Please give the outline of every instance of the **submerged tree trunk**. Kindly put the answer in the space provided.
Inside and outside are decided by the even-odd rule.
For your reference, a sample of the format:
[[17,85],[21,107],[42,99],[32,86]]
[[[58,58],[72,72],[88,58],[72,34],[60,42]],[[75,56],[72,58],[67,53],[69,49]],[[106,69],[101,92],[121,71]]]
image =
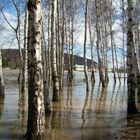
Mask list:
[[[74,59],[74,15],[72,15],[71,28],[71,77],[73,81],[73,73]],[[71,8],[72,8],[72,7],[71,6]],[[71,12],[72,14],[72,11]]]
[[42,53],[43,67],[43,76],[44,90],[44,102],[45,110],[45,114],[49,114],[51,112],[50,101],[49,95],[48,80],[48,68],[50,67],[47,67],[47,56],[46,47],[47,49],[46,44],[44,32],[43,25],[42,27],[42,38],[43,36],[42,41]]
[[119,69],[118,59],[117,52],[116,48],[117,50],[115,42],[114,37],[113,38],[114,50],[116,63],[116,68],[119,81],[119,84],[121,84],[121,78],[120,80],[121,77]]
[[48,21],[47,19],[48,24],[47,27],[48,25],[47,31],[48,29],[47,36],[48,36],[47,39],[48,39],[47,42],[47,69],[48,69],[47,71],[48,75],[47,73],[48,79],[47,77],[47,82],[48,92],[50,90],[51,84],[51,75],[52,77],[51,72],[51,44],[50,46],[51,43],[50,38],[51,34],[50,36],[50,31],[51,17],[51,0],[49,0],[47,1],[48,11],[48,15],[47,13],[48,17]]
[[73,32],[74,34],[73,27],[74,17],[72,9],[73,8],[72,5],[73,4],[71,0],[70,3],[69,9],[70,13],[68,15],[69,19],[68,17],[69,25],[68,30],[67,31],[69,32],[69,36],[68,40],[69,38],[68,43],[69,41],[68,48],[68,73],[67,78],[69,83],[72,83],[73,77]]
[[69,46],[68,33],[67,24],[68,26],[67,22],[67,18],[66,9],[66,0],[63,0],[63,4],[64,2],[63,6],[63,10],[64,14],[63,12],[64,16],[64,20],[65,28],[64,27],[65,32],[65,36],[66,44],[65,42],[66,48],[66,49],[68,56],[68,62],[67,67],[68,73],[67,74],[67,78],[68,84],[70,82],[71,84],[72,80],[71,75],[70,62],[70,51]]
[[42,15],[41,0],[29,0],[28,3],[28,9],[29,13],[28,20],[29,18],[28,33],[28,79],[28,118],[27,133],[26,135],[28,140],[36,140],[41,139],[45,131],[45,111],[44,107],[43,82],[43,75],[42,56],[42,46],[41,48],[42,42]]
[[89,22],[88,20],[89,26],[89,33],[90,39],[91,53],[91,62],[92,60],[91,69],[92,67],[91,72],[91,81],[93,85],[95,83],[95,79],[94,68],[94,63],[93,50],[94,37],[92,36],[93,34],[91,26],[91,16],[90,5],[90,3],[88,8],[89,10]]
[[109,22],[110,30],[110,34],[111,44],[112,58],[113,69],[114,83],[116,83],[116,77],[115,68],[115,64],[114,51],[114,45],[113,38],[114,34],[113,36],[112,24],[113,26],[112,17],[112,0],[111,0],[110,7],[111,8],[110,11],[110,17]]
[[127,105],[128,103],[128,107],[127,112],[129,116],[129,114],[133,114],[137,113],[137,111],[135,101],[136,84],[136,75],[135,77],[136,73],[135,69],[136,63],[136,57],[134,45],[133,36],[133,8],[132,0],[127,0],[128,2],[128,20],[127,27],[128,25],[127,40],[127,82],[128,92],[127,90],[128,94],[128,100]]
[[126,66],[125,53],[125,24],[124,26],[125,18],[125,12],[124,5],[125,7],[124,0],[121,0],[122,6],[122,19],[123,19],[122,23],[123,21],[122,30],[123,38],[122,36],[123,42],[122,40],[123,52],[123,66],[124,64],[123,68],[124,82],[126,81]]
[[67,29],[68,33],[69,33],[68,35],[69,39],[68,37],[69,41],[68,54],[68,65],[69,65],[68,69],[68,73],[67,77],[69,81],[69,83],[72,83],[73,78],[74,74],[73,76],[74,67],[73,69],[75,63],[74,60],[74,37],[76,29],[75,25],[77,8],[77,0],[73,1],[75,0],[72,0],[68,2],[69,6],[66,5],[68,9],[68,10],[65,12],[69,14],[67,14],[68,20],[67,20],[69,24],[69,25]]
[[107,28],[105,24],[105,80],[107,84],[109,82],[108,71],[108,55],[107,51],[108,47],[107,36]]
[[87,21],[88,17],[87,19],[88,15],[88,6],[89,0],[86,0],[86,5],[85,18],[85,29],[84,42],[84,69],[86,84],[86,91],[89,91],[89,84],[88,77],[87,68],[87,64],[86,51],[87,35]]
[[65,35],[66,37],[65,29],[65,25],[66,27],[65,23],[65,19],[66,21],[65,16],[65,0],[62,0],[62,12],[63,16],[62,19],[63,17],[62,28],[62,43],[61,48],[62,46],[61,51],[61,58],[60,73],[60,77],[61,75],[60,82],[61,85],[60,88],[62,90],[64,83],[64,65],[65,67],[64,62],[64,47],[66,43],[65,42]]
[[[25,12],[24,27],[24,53],[23,57],[24,59],[23,63],[23,67],[22,71],[23,69],[22,74],[23,74],[22,77],[23,77],[22,82],[21,91],[24,95],[25,91],[26,93],[28,89],[27,90],[28,86],[27,88],[28,84],[28,74],[27,67],[28,63],[27,65],[28,61],[28,50],[27,52],[28,38],[27,40],[28,36],[28,12],[27,5],[25,8]],[[26,4],[28,3],[28,0],[26,0]]]
[[15,30],[16,37],[19,50],[20,60],[19,77],[18,75],[19,92],[19,97],[22,92],[23,94],[22,89],[24,89],[25,84],[23,82],[24,76],[23,78],[24,75],[23,70],[24,72],[23,68],[24,70],[23,61],[23,53],[21,47],[21,21],[20,17],[21,13],[21,8],[20,10],[21,5],[20,0],[19,0],[19,4],[18,6],[14,0],[12,0],[14,6],[16,10],[17,16],[17,26]]
[[100,82],[102,82],[102,87],[105,87],[106,85],[105,80],[102,69],[102,63],[100,55],[99,45],[100,39],[100,33],[99,18],[99,13],[98,9],[99,11],[98,7],[99,9],[98,5],[99,3],[98,2],[100,1],[96,0],[95,0],[96,12],[96,27],[97,39],[96,44],[97,48],[98,62],[98,66],[99,72]]
[[[72,65],[71,65],[71,59],[72,59],[71,57],[73,56],[70,54],[71,53],[71,39],[70,39],[70,35],[69,35],[69,39],[67,35],[67,43],[69,44],[67,45],[67,52],[68,52],[68,75],[67,75],[67,78],[69,83],[72,83],[72,80],[73,80],[73,75],[72,75]],[[69,23],[69,31],[72,28],[70,27],[70,23]],[[70,33],[69,33],[70,34]]]
[[59,84],[59,90],[61,89],[61,85],[60,82],[61,84],[60,80],[61,78],[60,69],[61,65],[60,67],[61,63],[61,59],[60,61],[61,57],[61,43],[60,28],[60,22],[61,24],[60,19],[60,0],[57,0],[56,10],[57,12],[56,11],[56,15],[55,19],[56,17],[55,21],[56,27],[55,25],[56,31],[55,29],[56,35],[56,61],[57,69]]
[[3,73],[2,65],[2,61],[1,48],[0,50],[0,97],[4,97],[5,96],[4,91],[4,86]]
[[59,99],[59,83],[57,70],[56,61],[56,44],[57,46],[56,41],[56,40],[55,36],[56,38],[55,31],[55,24],[56,10],[56,6],[57,2],[56,0],[52,0],[52,8],[51,23],[51,58],[52,74],[53,90],[53,101],[58,101]]

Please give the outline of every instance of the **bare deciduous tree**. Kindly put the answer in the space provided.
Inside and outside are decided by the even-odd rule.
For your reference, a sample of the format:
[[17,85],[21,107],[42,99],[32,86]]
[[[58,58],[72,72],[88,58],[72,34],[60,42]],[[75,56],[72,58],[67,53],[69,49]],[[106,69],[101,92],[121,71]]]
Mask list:
[[88,16],[89,4],[89,0],[86,0],[86,4],[85,13],[85,28],[84,41],[84,69],[86,84],[86,91],[89,91],[89,83],[87,69],[87,64],[86,51],[87,35],[87,30],[88,20]]
[[136,105],[135,102],[136,86],[136,63],[137,63],[134,44],[133,37],[133,5],[132,0],[127,0],[128,4],[128,22],[127,26],[128,30],[127,35],[127,82],[128,92],[127,90],[128,94],[128,108],[127,110],[129,116],[129,114],[133,114],[137,113]]
[[29,21],[28,28],[28,74],[29,78],[28,83],[28,116],[27,135],[26,133],[27,139],[41,139],[45,131],[45,116],[44,101],[43,86],[44,88],[43,79],[43,74],[42,55],[42,13],[41,0],[29,0],[28,3],[28,9],[29,13],[28,17]]
[[59,99],[59,83],[57,69],[57,67],[56,58],[57,60],[56,55],[56,44],[57,46],[56,41],[56,33],[55,35],[56,31],[55,33],[56,29],[55,23],[56,15],[56,10],[57,2],[56,0],[52,0],[52,6],[51,21],[51,60],[52,74],[53,90],[53,101],[58,101]]

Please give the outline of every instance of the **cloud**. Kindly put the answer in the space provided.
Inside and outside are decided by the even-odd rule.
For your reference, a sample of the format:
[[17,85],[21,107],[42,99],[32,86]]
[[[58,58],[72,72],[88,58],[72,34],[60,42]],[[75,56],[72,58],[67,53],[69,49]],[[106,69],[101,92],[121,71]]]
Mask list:
[[[1,19],[0,23],[1,21],[1,27],[2,25],[4,29],[0,32],[1,33],[0,40],[1,40],[0,42],[0,46],[3,48],[16,48],[16,49],[18,48],[17,41],[15,36],[15,32],[8,24],[5,20],[2,14],[1,15]],[[12,14],[14,13],[4,12],[4,14],[6,18],[12,27],[16,28],[17,24],[17,19],[16,15]],[[23,28],[23,21],[24,19],[22,14],[21,23],[21,41],[22,39],[21,44],[23,47],[23,33],[24,35]]]

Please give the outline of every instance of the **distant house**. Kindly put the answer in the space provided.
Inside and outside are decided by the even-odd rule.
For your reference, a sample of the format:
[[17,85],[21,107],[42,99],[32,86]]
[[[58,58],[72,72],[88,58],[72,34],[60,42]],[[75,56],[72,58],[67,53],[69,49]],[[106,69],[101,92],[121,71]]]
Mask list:
[[74,70],[77,71],[84,71],[84,65],[80,65],[76,64],[74,67]]
[[[79,68],[80,72],[82,70],[83,72],[84,68],[84,61],[83,57],[78,56],[74,55],[73,57],[74,57],[73,67],[74,71],[76,66],[78,70]],[[64,60],[65,66],[65,70],[67,70],[68,66],[68,55],[66,54],[64,54]],[[91,59],[87,59],[87,66],[89,71],[90,71],[92,63]],[[94,60],[94,67],[97,68],[98,66],[96,62]],[[72,55],[70,55],[70,60],[72,60]]]
[[108,72],[112,72],[112,69],[110,68],[108,68]]
[[[84,71],[84,65],[81,65],[75,64],[74,69],[76,71]],[[91,67],[87,67],[87,71],[91,72],[92,68]],[[94,68],[94,70],[95,72],[97,68]]]

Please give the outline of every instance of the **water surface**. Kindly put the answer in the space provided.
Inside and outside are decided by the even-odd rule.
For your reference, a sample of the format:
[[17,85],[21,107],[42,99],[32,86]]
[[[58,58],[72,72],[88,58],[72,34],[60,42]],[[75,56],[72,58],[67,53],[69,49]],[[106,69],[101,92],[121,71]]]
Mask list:
[[[126,127],[128,123],[126,119],[127,100],[126,91],[126,85],[122,78],[120,86],[118,82],[114,86],[113,78],[112,74],[109,75],[110,79],[109,83],[107,88],[103,88],[99,83],[98,75],[96,72],[96,83],[94,87],[90,85],[90,92],[86,92],[86,86],[84,80],[84,74],[81,72],[74,72],[74,81],[72,86],[68,86],[66,80],[66,74],[65,79],[64,89],[61,93],[61,98],[60,102],[56,102],[51,104],[52,109],[52,113],[46,117],[46,128],[45,139],[52,140],[113,140],[122,138],[122,134],[121,130]],[[0,140],[18,140],[23,139],[26,132],[27,120],[27,95],[23,96],[19,98],[17,80],[17,76],[18,72],[14,71],[4,70],[5,88],[5,98],[0,100]],[[51,93],[50,96],[51,99]]]

